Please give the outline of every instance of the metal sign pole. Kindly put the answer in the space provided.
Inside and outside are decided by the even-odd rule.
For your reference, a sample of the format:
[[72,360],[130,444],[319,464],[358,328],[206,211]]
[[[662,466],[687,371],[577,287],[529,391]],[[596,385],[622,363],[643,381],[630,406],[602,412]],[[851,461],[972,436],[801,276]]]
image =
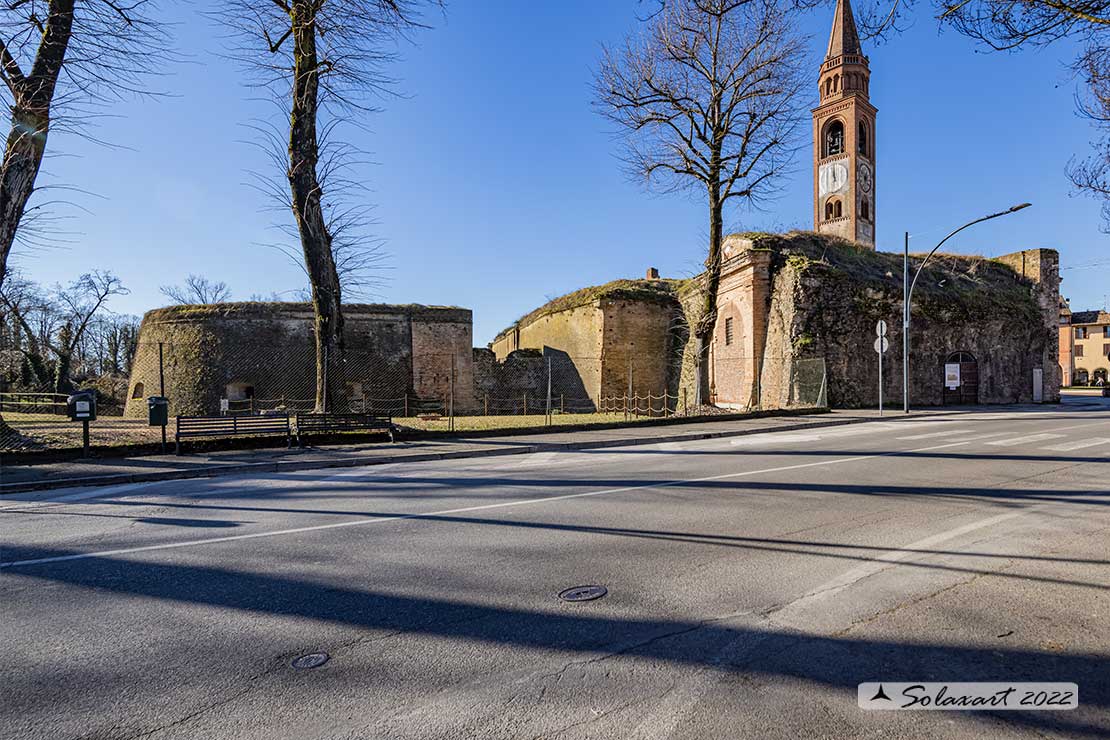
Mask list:
[[[879,379],[879,390],[878,394],[879,406],[879,416],[883,417],[883,352],[878,352],[879,371],[878,375]],[[880,338],[880,344],[884,339]]]
[[879,415],[882,416],[884,412],[883,399],[883,356],[889,345],[887,337],[887,331],[888,329],[886,321],[880,319],[876,325],[875,332],[877,337],[874,344],[875,351],[878,355],[879,369],[878,367],[879,386],[878,391],[879,411]]
[[909,414],[908,389],[909,338],[910,316],[909,291],[909,278],[908,274],[909,264],[909,233],[905,231],[904,242],[904,273],[903,328],[903,359],[902,363],[903,377],[903,413]]

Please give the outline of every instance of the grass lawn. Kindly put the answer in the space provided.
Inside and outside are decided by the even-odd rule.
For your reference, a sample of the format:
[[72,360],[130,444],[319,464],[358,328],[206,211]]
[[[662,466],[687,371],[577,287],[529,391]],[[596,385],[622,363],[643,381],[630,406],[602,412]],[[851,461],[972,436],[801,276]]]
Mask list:
[[[0,439],[0,449],[7,450],[51,448],[55,449],[78,448],[82,447],[82,424],[59,415],[22,413],[5,411],[2,416],[7,425],[19,433],[23,439]],[[145,420],[101,416],[90,424],[90,444],[95,446],[139,444],[161,442],[160,427],[149,427]],[[172,419],[169,434],[172,439]]]

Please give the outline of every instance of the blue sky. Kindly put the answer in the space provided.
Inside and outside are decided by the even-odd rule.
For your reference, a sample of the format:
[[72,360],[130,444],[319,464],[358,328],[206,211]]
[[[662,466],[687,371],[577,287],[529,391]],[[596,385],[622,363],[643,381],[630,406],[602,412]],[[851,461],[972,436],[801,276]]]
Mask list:
[[[705,252],[706,208],[696,196],[649,194],[622,174],[612,130],[592,109],[590,86],[602,43],[617,43],[636,27],[642,8],[635,0],[536,2],[484,0],[452,3],[393,70],[406,97],[388,101],[349,137],[375,160],[361,169],[390,258],[381,302],[459,305],[473,309],[476,346],[548,298],[615,278],[640,276],[652,265],[668,276],[694,275]],[[954,225],[1026,200],[1035,208],[976,227],[952,243],[952,251],[996,255],[1023,248],[1050,247],[1061,251],[1066,291],[1075,309],[1099,307],[1110,290],[1109,268],[1069,269],[1108,256],[1097,201],[1072,195],[1063,169],[1070,155],[1085,154],[1094,131],[1074,113],[1075,84],[1066,67],[1075,50],[1067,45],[1010,55],[978,53],[968,38],[941,32],[924,12],[906,32],[881,46],[865,44],[872,68],[871,99],[877,107],[877,239],[880,250],[900,251],[904,230],[916,236],[910,247],[927,250]],[[196,272],[229,283],[235,298],[298,289],[306,282],[297,267],[261,244],[272,240],[274,220],[288,218],[248,185],[250,170],[271,172],[243,124],[271,112],[225,57],[219,29],[200,13],[215,0],[173,4],[178,46],[190,59],[157,83],[172,96],[117,105],[95,134],[125,148],[108,148],[61,134],[51,139],[47,178],[98,194],[76,197],[72,243],[17,255],[17,265],[40,283],[64,282],[94,267],[113,270],[133,292],[112,303],[113,310],[138,314],[165,303],[157,288]],[[725,219],[732,230],[811,228],[810,142],[802,139],[795,173],[782,197],[759,212],[734,211]],[[804,18],[814,55],[812,96],[832,14],[831,3]]]

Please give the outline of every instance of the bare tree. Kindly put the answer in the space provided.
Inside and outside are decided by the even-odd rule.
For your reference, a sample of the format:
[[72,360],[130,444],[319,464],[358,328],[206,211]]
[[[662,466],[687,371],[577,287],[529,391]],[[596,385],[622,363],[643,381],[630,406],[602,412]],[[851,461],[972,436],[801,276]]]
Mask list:
[[285,162],[289,205],[294,217],[305,269],[310,283],[315,319],[317,380],[316,408],[324,409],[329,358],[339,359],[343,352],[342,288],[339,265],[343,253],[337,253],[337,219],[342,222],[344,209],[325,188],[328,171],[335,172],[335,163],[329,161],[327,142],[337,123],[372,109],[367,101],[390,90],[390,81],[383,69],[392,59],[396,39],[419,26],[419,11],[438,0],[223,0],[228,11],[221,17],[244,41],[235,53],[256,75],[254,82],[268,88],[282,102],[289,121]]
[[[947,25],[991,50],[1011,52],[1026,48],[1045,46],[1063,40],[1078,41],[1083,48],[1072,68],[1082,84],[1078,97],[1079,112],[1093,122],[1099,137],[1092,154],[1085,158],[1068,162],[1067,173],[1078,190],[1103,200],[1104,229],[1110,230],[1110,45],[1110,0],[935,0],[929,7],[943,25]],[[862,6],[858,24],[865,38],[890,36],[900,30],[899,21],[909,18],[916,10],[916,0],[871,0]],[[816,4],[822,0],[797,0],[797,2]]]
[[806,57],[804,40],[795,33],[786,10],[773,0],[670,0],[648,20],[649,29],[644,36],[631,39],[621,50],[605,50],[596,82],[597,103],[602,114],[622,128],[627,146],[626,161],[632,174],[666,190],[692,189],[704,191],[709,212],[709,238],[701,316],[694,328],[697,374],[695,395],[699,404],[709,402],[708,352],[716,321],[716,304],[720,278],[724,210],[735,202],[754,205],[777,192],[792,160],[792,145],[799,126],[799,94],[803,85],[802,65]]
[[0,306],[11,329],[13,337],[13,348],[20,354],[19,367],[20,385],[25,389],[44,390],[51,387],[53,378],[53,362],[48,356],[48,346],[61,322],[60,314],[50,297],[36,284],[13,271],[0,290]]
[[183,286],[175,285],[160,286],[160,292],[167,297],[179,304],[189,305],[196,304],[211,304],[229,301],[232,293],[224,281],[211,281],[205,277],[193,274],[189,274]]
[[12,246],[32,212],[43,205],[29,207],[51,130],[88,119],[90,107],[140,91],[140,82],[166,57],[165,33],[150,17],[153,0],[10,0],[0,4],[0,92],[11,111],[11,123],[0,171],[0,287],[3,283]]
[[37,332],[32,323],[33,317],[29,309],[37,306],[34,301],[27,301],[24,295],[22,303],[6,289],[0,293],[0,300],[29,338],[33,337],[54,354],[52,388],[55,393],[67,392],[72,389],[71,378],[72,363],[75,351],[80,347],[93,320],[111,297],[128,293],[119,278],[107,271],[95,271],[81,275],[66,288],[57,287],[51,297],[53,304],[51,311],[58,320],[57,329],[45,332]]
[[1074,159],[1068,163],[1067,174],[1077,190],[1102,200],[1103,231],[1110,232],[1110,48],[1092,41],[1075,65],[1084,82],[1084,93],[1077,97],[1080,113],[1091,121],[1099,135],[1099,139],[1094,145],[1094,152],[1081,160]]

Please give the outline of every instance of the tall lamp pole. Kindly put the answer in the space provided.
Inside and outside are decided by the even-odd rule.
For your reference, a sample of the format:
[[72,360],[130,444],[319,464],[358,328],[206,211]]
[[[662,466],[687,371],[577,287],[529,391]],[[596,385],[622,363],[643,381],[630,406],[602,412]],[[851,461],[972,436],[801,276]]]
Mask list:
[[905,232],[904,247],[904,281],[903,322],[903,407],[904,413],[909,414],[908,380],[909,376],[909,337],[912,294],[918,279],[926,264],[942,245],[962,230],[979,223],[1010,214],[1031,206],[1031,203],[1021,203],[1006,210],[976,219],[965,224],[956,229],[943,238],[926,256],[919,266],[911,282],[909,278],[909,232]]

